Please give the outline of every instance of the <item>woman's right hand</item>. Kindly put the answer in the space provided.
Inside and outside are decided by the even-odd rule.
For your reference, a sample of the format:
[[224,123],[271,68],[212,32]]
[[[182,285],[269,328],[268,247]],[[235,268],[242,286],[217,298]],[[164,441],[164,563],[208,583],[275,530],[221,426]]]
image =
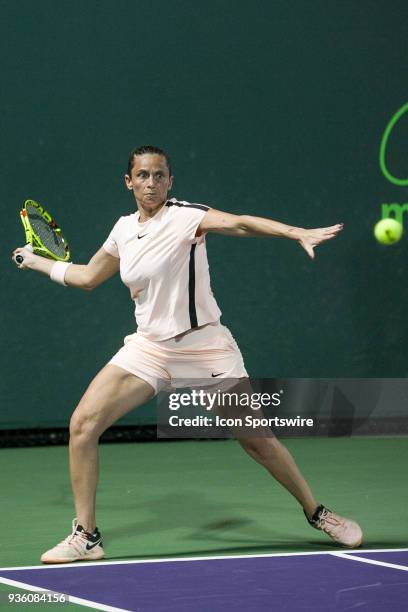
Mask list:
[[[13,251],[12,255],[12,259],[16,264],[18,268],[23,269],[28,269],[32,267],[35,261],[38,256],[33,253],[29,248],[25,247],[18,247]],[[22,263],[17,263],[16,258],[17,254],[24,258],[23,259]]]

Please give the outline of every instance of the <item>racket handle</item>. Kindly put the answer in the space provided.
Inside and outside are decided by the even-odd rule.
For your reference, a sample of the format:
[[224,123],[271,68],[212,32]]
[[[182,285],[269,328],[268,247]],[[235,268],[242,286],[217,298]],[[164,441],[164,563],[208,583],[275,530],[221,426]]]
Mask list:
[[[22,255],[18,254],[15,258],[16,263],[19,264],[23,263],[24,259],[24,258]],[[31,244],[26,244],[24,248],[25,248],[30,251],[33,252],[34,250]]]

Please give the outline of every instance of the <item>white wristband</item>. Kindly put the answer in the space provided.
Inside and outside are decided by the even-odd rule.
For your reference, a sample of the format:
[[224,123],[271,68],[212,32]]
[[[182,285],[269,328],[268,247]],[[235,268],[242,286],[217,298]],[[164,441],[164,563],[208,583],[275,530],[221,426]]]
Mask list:
[[56,261],[52,267],[50,271],[50,279],[53,281],[65,286],[67,286],[65,282],[65,276],[67,268],[72,264],[67,262]]

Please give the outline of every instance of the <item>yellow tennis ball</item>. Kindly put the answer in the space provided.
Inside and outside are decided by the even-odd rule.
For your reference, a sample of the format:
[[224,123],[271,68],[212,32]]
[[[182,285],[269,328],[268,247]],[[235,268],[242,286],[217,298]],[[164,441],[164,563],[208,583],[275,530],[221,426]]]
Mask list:
[[401,223],[392,218],[387,218],[381,220],[377,222],[374,228],[374,235],[377,241],[382,244],[386,245],[390,245],[395,243],[399,241],[402,236],[403,232],[403,227]]

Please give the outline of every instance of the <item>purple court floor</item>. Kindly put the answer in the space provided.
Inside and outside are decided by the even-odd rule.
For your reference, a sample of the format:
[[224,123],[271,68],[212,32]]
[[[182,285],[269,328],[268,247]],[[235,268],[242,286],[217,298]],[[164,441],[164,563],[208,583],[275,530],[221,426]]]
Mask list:
[[38,588],[70,595],[71,602],[106,611],[124,610],[135,612],[226,612],[285,611],[292,612],[310,610],[326,612],[358,609],[362,612],[408,611],[408,549],[397,550],[277,554],[273,555],[166,559],[144,561],[106,562],[20,568],[0,569],[0,582],[29,590]]

